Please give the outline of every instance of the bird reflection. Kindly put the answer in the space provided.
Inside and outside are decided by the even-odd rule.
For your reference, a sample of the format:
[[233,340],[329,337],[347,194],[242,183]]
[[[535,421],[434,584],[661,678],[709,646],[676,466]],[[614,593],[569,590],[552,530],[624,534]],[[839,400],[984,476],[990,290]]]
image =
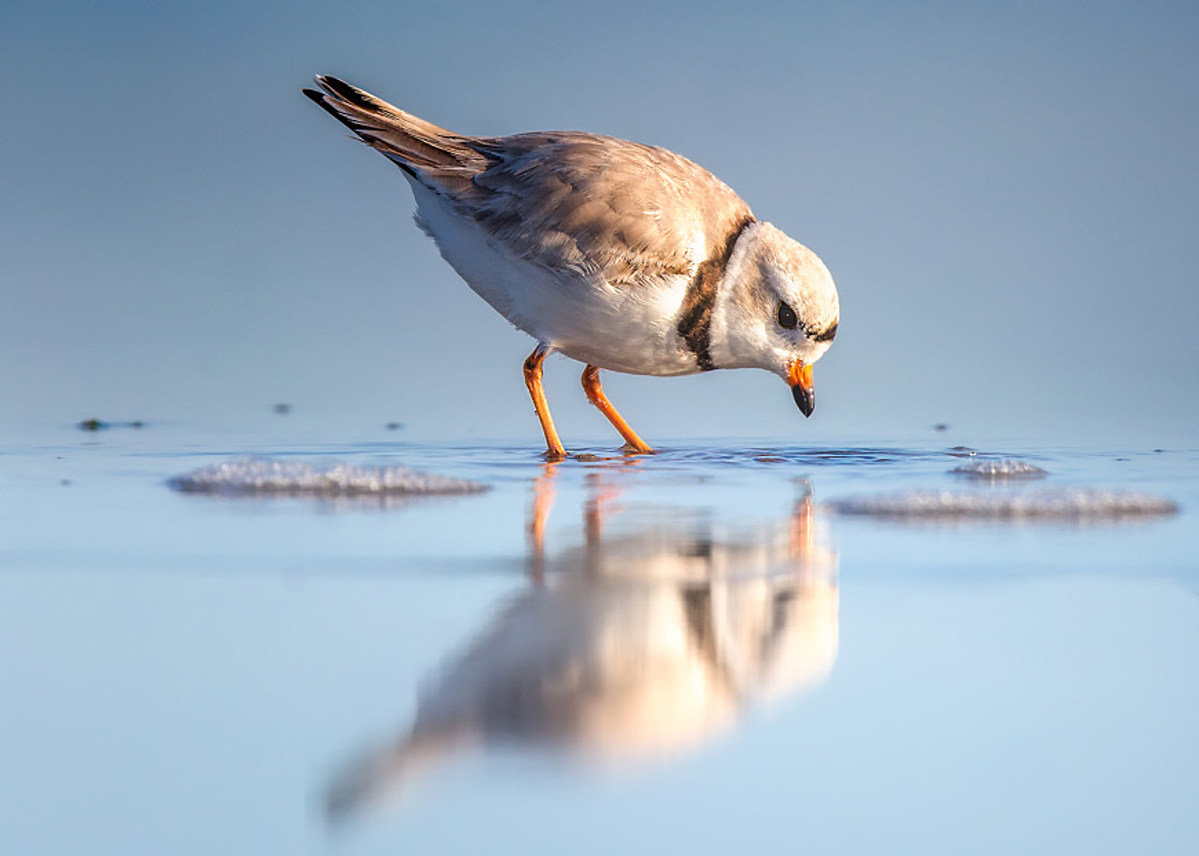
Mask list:
[[550,464],[535,485],[528,531],[529,586],[505,605],[461,655],[449,662],[421,694],[414,723],[395,741],[365,754],[334,780],[326,795],[328,815],[336,819],[376,803],[429,767],[470,746],[511,746],[540,749],[607,763],[666,756],[695,746],[731,728],[749,704],[774,699],[819,684],[834,664],[838,642],[838,599],[835,552],[818,541],[812,499],[806,496],[776,522],[745,531],[729,531],[693,512],[641,516],[636,525],[605,536],[606,523],[619,512],[619,490],[600,472],[590,472],[581,545],[555,554],[545,550],[546,524],[554,500],[556,464]]

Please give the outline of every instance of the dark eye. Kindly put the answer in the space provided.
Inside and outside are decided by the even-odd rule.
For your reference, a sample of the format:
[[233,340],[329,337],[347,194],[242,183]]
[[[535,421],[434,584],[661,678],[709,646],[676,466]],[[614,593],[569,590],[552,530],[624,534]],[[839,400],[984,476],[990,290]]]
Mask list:
[[798,321],[797,317],[793,309],[786,302],[780,301],[776,315],[778,324],[785,329],[792,330],[796,328]]

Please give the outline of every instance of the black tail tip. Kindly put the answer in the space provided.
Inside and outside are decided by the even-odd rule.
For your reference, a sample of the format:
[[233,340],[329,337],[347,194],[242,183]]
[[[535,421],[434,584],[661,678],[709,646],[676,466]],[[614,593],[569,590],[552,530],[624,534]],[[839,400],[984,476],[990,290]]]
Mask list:
[[316,78],[318,85],[340,98],[356,106],[367,108],[371,108],[374,106],[363,91],[335,77],[320,74]]

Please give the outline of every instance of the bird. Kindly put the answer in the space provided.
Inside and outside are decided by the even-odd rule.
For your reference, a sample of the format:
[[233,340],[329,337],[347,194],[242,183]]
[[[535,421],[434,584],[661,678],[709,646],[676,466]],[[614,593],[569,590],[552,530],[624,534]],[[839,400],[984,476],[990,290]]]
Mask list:
[[653,453],[606,397],[598,375],[601,370],[651,376],[682,376],[719,369],[762,368],[785,379],[802,414],[810,417],[815,405],[812,366],[831,345],[839,324],[839,297],[830,271],[816,254],[773,225],[755,217],[747,204],[725,183],[693,161],[664,148],[581,131],[544,131],[492,137],[457,134],[409,113],[333,76],[321,75],[303,93],[403,171],[415,197],[417,226],[434,240],[443,258],[480,297],[537,344],[523,365],[524,379],[545,438],[547,461],[568,457],[552,418],[542,384],[544,360],[555,351],[584,364],[582,386],[587,397],[622,436],[626,453]]

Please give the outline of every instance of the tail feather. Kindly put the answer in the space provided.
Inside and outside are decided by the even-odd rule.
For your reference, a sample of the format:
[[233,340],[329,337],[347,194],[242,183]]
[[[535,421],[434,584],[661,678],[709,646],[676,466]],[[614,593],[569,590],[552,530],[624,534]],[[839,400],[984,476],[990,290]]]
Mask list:
[[318,75],[315,80],[321,91],[303,89],[304,94],[349,128],[364,142],[416,177],[439,178],[446,179],[475,173],[484,167],[484,158],[479,152],[467,145],[464,138],[429,122],[425,121],[334,77]]

